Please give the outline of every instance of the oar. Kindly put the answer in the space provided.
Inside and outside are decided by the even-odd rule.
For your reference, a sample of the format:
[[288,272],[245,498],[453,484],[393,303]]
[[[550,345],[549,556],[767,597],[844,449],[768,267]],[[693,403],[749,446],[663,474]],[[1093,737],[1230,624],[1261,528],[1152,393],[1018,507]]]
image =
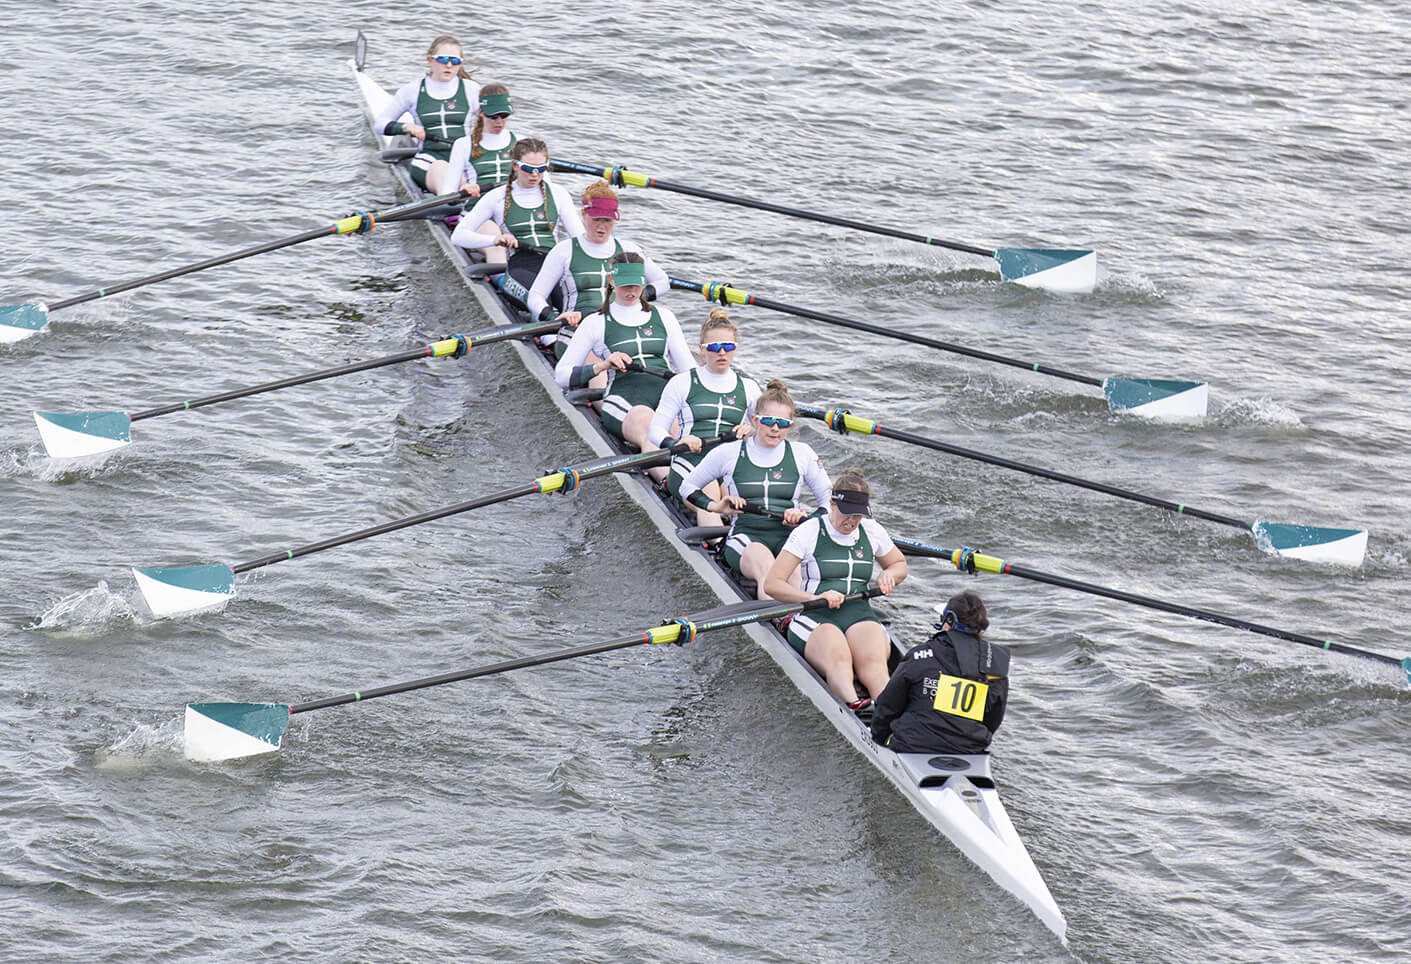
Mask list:
[[1085,293],[1092,291],[1096,283],[1096,253],[1086,249],[988,248],[914,233],[733,195],[675,184],[628,170],[621,166],[605,167],[554,159],[550,162],[554,171],[587,174],[602,178],[613,185],[652,188],[785,215],[993,258],[998,264],[1002,280],[1051,291]]
[[[144,606],[155,618],[169,618],[220,609],[235,596],[234,577],[239,574],[435,520],[534,494],[573,491],[582,481],[606,474],[649,467],[669,461],[672,456],[688,450],[683,442],[669,448],[601,458],[558,470],[527,483],[452,505],[406,517],[272,554],[239,565],[207,564],[158,568],[136,568],[132,569]],[[705,449],[734,437],[733,433],[705,440],[701,448]]]
[[696,282],[670,278],[672,289],[702,293],[708,301],[757,306],[856,330],[1097,387],[1102,390],[1111,411],[1157,419],[1182,419],[1203,417],[1207,412],[1208,386],[1202,381],[1115,377],[1100,378],[1079,374],[1044,364],[1030,362],[807,308],[770,300],[720,282]]
[[[605,641],[477,667],[298,704],[217,702],[187,704],[184,721],[185,754],[188,759],[204,762],[218,762],[278,751],[289,716],[467,680],[609,652],[645,644],[688,644],[700,633],[777,618],[827,605],[821,598],[807,603],[751,602],[733,604],[674,619],[664,620],[661,624]],[[863,598],[876,593],[870,590],[847,598]]]
[[332,224],[288,237],[132,280],[114,284],[56,302],[0,305],[0,343],[13,343],[32,336],[45,329],[51,312],[159,282],[330,235],[343,235],[369,232],[377,221],[402,220],[464,197],[457,192],[409,204],[402,205],[378,212],[358,212],[338,220]]
[[1346,566],[1360,566],[1364,560],[1368,535],[1366,530],[1322,527],[1261,521],[1248,522],[1099,482],[1095,482],[886,427],[839,409],[825,410],[800,404],[796,409],[799,415],[821,420],[836,431],[882,436],[915,445],[1156,507],[1181,515],[1194,517],[1251,532],[1259,549],[1276,555]]
[[1261,624],[1211,611],[1097,585],[1037,570],[966,548],[955,550],[942,548],[923,543],[893,538],[893,542],[906,554],[946,559],[964,571],[1010,575],[1193,618],[1325,650],[1354,656],[1400,667],[1411,686],[1411,657],[1399,658],[1330,641],[1304,634]]
[[515,338],[536,336],[558,330],[558,323],[526,324],[451,336],[428,345],[371,360],[351,363],[262,384],[157,407],[130,414],[121,411],[55,412],[35,412],[34,417],[47,454],[52,458],[75,458],[102,454],[131,444],[130,426],[133,422],[226,402],[268,392],[423,358],[461,357],[472,347]]

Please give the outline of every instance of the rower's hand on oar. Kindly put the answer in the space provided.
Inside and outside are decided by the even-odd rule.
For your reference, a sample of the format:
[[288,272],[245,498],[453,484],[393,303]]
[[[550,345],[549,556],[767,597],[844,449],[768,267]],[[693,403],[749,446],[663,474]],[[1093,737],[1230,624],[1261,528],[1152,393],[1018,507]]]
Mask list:
[[407,123],[403,125],[403,132],[412,136],[419,140],[425,141],[427,136],[425,127],[421,125],[413,123]]
[[707,507],[707,511],[722,515],[737,515],[746,505],[746,501],[743,497],[736,495],[727,495],[719,499],[711,501]]
[[609,368],[613,368],[620,372],[626,371],[633,360],[632,356],[620,351],[616,351],[610,354],[608,358],[594,363],[593,367],[595,374],[600,374]]
[[575,328],[580,324],[583,316],[581,312],[569,310],[560,314],[555,320]]
[[884,570],[878,575],[877,582],[877,586],[883,595],[890,595],[896,586],[895,578],[888,571]]
[[478,182],[474,183],[463,181],[459,189],[461,193],[472,199],[479,199],[481,192]]
[[846,600],[846,597],[839,591],[830,589],[814,597],[826,600],[830,609],[840,609]]
[[700,438],[692,434],[688,434],[680,440],[683,444],[687,445],[689,450],[693,453],[698,453],[701,451],[702,441]]
[[749,422],[745,421],[734,427],[734,434],[736,439],[745,439],[749,438],[755,434],[754,426]]
[[495,243],[497,245],[509,248],[517,248],[519,245],[518,239],[513,234],[503,233],[496,238]]
[[806,519],[811,514],[797,507],[792,507],[784,511],[782,519],[783,523],[787,526],[796,526]]

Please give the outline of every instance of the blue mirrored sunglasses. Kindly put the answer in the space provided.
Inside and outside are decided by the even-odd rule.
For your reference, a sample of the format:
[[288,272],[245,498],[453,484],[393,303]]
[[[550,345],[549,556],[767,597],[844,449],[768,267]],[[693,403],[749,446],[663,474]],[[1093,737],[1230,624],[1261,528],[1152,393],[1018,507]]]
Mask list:
[[764,426],[784,429],[789,427],[793,424],[793,419],[789,418],[770,416],[758,416],[759,423]]
[[462,62],[462,58],[448,55],[438,55],[433,58],[435,62],[443,65],[447,64],[455,66],[459,66]]
[[705,350],[712,353],[723,352],[733,352],[737,347],[735,342],[713,342],[704,345]]
[[549,164],[533,165],[527,164],[523,162],[517,162],[518,169],[530,174],[542,174],[549,170]]

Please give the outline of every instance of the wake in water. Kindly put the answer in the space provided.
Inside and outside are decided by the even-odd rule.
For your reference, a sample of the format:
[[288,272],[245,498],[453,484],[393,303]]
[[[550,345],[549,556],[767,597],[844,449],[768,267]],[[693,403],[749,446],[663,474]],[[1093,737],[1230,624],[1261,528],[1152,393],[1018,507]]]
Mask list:
[[1249,425],[1268,426],[1292,429],[1306,428],[1297,412],[1282,403],[1266,396],[1254,399],[1234,399],[1213,414],[1211,422],[1218,427],[1225,428]]

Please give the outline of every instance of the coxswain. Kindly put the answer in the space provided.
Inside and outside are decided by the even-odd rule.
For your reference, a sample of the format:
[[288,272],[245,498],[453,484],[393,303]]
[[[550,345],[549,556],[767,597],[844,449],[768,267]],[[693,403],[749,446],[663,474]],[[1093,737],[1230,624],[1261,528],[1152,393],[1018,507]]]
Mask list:
[[930,640],[908,652],[875,702],[871,724],[872,740],[899,753],[984,754],[1004,717],[1007,702],[1010,653],[1006,648],[983,638],[989,622],[985,605],[977,594],[968,590],[951,597],[944,605],[935,607],[942,620]]
[[[555,368],[556,382],[563,389],[585,388],[594,377],[605,372],[612,375],[600,408],[601,421],[611,434],[645,451],[657,448],[649,439],[650,423],[668,378],[693,366],[693,360],[675,315],[666,306],[644,304],[642,296],[646,282],[643,256],[632,251],[615,255],[611,267],[609,296],[597,311],[583,319]],[[657,483],[664,481],[667,471],[663,466],[648,470]]]
[[[863,591],[875,575],[880,592],[888,595],[907,577],[907,562],[881,525],[871,517],[870,488],[859,470],[847,470],[833,482],[827,515],[810,517],[789,535],[766,579],[766,591],[773,598],[788,602],[803,602],[821,598],[828,600],[828,608],[798,613],[788,625],[787,636],[792,646],[825,678],[831,691],[856,712],[865,712],[888,683],[889,636],[866,598],[845,600],[845,596]],[[797,570],[802,572],[801,584],[796,587],[789,582]],[[867,690],[867,697],[858,698],[857,681]]]
[[[702,511],[731,517],[731,524],[724,543],[724,557],[731,570],[755,583],[758,599],[774,598],[765,585],[777,554],[790,536],[789,527],[801,523],[809,513],[799,505],[803,489],[807,487],[820,507],[828,504],[833,487],[813,448],[807,444],[787,438],[795,417],[795,404],[781,380],[771,380],[755,402],[755,411],[749,420],[754,432],[745,439],[716,446],[687,474],[680,486],[680,498]],[[719,482],[722,494],[713,499],[704,491],[711,482]],[[800,577],[795,574],[785,578],[797,587]]]
[[[685,441],[690,450],[673,457],[667,482],[668,491],[679,498],[685,477],[701,460],[702,439],[715,437],[733,431],[738,439],[746,437],[755,431],[749,418],[762,391],[757,382],[733,370],[739,339],[738,328],[723,308],[712,308],[700,331],[698,345],[703,363],[673,377],[666,385],[651,422],[649,437],[654,444],[664,447]],[[694,505],[699,526],[721,526],[721,516]],[[711,480],[701,490],[711,502],[723,495],[718,480]]]
[[[420,151],[409,161],[410,174],[417,185],[435,195],[452,193],[459,188],[458,174],[453,172],[449,163],[453,142],[465,136],[467,123],[476,112],[476,102],[468,81],[472,80],[460,43],[452,35],[440,35],[432,41],[426,52],[427,74],[400,87],[375,120],[374,128],[389,136],[407,134],[421,141]],[[410,114],[410,123],[399,120],[405,114]]]
[[[548,254],[530,288],[527,306],[535,318],[543,317],[551,306],[558,310],[556,319],[564,323],[554,341],[555,358],[561,357],[576,327],[585,316],[597,310],[606,298],[612,257],[624,251],[643,253],[641,248],[631,241],[614,238],[614,232],[621,215],[619,199],[615,191],[603,181],[594,181],[581,194],[581,215],[585,230],[583,236],[559,241]],[[649,258],[643,254],[648,302],[669,290],[669,276]]]

